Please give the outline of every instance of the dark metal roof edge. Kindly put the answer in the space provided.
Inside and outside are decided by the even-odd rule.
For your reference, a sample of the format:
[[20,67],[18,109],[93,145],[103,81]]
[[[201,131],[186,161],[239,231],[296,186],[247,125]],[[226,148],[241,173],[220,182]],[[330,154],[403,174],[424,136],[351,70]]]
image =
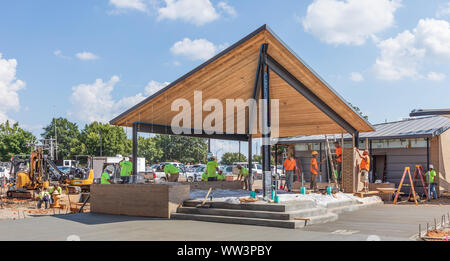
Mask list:
[[450,109],[436,109],[434,110],[421,110],[413,111],[410,113],[410,117],[424,116],[439,115],[450,115]]
[[351,106],[349,102],[344,99],[334,88],[332,88],[330,84],[326,81],[313,69],[294,51],[279,37],[278,36],[270,27],[266,25],[266,28],[275,38],[305,66],[309,71],[328,87],[338,98],[342,101],[356,114],[364,121],[373,129],[375,130],[374,126]]
[[265,24],[260,27],[234,44],[213,57],[189,72],[176,80],[156,93],[149,97],[145,99],[136,105],[121,114],[110,121],[110,124],[113,125],[122,118],[126,115],[137,109],[146,103],[155,98],[179,83],[213,62],[236,48],[249,40],[259,33],[263,31],[268,29],[267,25]]
[[[361,137],[360,135],[360,140],[364,140],[367,138],[368,140],[372,140],[401,139],[423,138],[430,138],[438,135],[428,134],[421,134],[419,135],[401,135],[403,136],[397,135],[388,136],[370,137]],[[325,142],[325,141],[324,137],[323,139],[319,139],[301,140],[294,140],[296,139],[285,141],[281,140],[276,144],[285,144],[306,143],[316,143]],[[344,141],[348,141],[353,139],[348,138],[344,138]]]

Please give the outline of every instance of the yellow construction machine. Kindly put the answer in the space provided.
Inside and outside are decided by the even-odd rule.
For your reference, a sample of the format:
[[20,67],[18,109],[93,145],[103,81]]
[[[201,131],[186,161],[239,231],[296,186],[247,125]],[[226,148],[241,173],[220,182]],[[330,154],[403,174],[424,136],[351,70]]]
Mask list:
[[[90,192],[90,185],[94,183],[93,159],[91,156],[81,155],[76,155],[75,166],[71,166],[71,169],[69,173],[64,175],[61,179],[62,183],[67,185],[71,193]],[[85,159],[86,163],[85,167],[80,167],[80,159]]]
[[11,167],[11,174],[15,182],[10,185],[7,194],[7,198],[14,198],[31,199],[32,195],[31,191],[49,187],[49,181],[50,181],[48,173],[46,170],[46,158],[43,153],[43,148],[38,148],[32,152],[29,158],[29,160],[25,160],[18,157],[13,157]]

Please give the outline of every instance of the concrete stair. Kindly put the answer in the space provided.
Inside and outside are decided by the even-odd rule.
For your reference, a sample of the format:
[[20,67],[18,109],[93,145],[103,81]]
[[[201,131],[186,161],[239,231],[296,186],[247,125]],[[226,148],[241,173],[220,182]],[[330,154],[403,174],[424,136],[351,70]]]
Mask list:
[[186,201],[183,206],[178,209],[177,212],[171,215],[171,219],[186,220],[190,220],[223,223],[264,226],[273,227],[288,228],[292,229],[304,227],[308,225],[325,223],[334,221],[338,219],[338,215],[329,211],[325,208],[318,207],[313,201],[303,201],[281,204],[251,203],[243,204],[234,204],[223,202],[208,202],[207,204],[211,208],[196,208],[202,202],[198,201]]

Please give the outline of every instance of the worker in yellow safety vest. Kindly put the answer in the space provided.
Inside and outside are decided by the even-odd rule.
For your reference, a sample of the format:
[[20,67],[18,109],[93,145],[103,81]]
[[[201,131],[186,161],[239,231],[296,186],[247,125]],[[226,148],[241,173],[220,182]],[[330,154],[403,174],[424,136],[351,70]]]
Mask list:
[[53,196],[62,195],[62,189],[58,184],[54,184],[56,185],[49,187],[48,192],[51,195],[50,200],[50,204],[53,204],[54,202]]
[[45,205],[45,209],[48,209],[49,207],[50,199],[51,197],[49,193],[47,188],[42,188],[44,189],[41,189],[38,195],[37,206],[38,209],[41,209],[42,204],[44,201]]
[[217,181],[217,171],[219,171],[219,166],[217,162],[215,157],[211,154],[210,155],[209,160],[206,166],[206,170],[208,177],[208,181]]

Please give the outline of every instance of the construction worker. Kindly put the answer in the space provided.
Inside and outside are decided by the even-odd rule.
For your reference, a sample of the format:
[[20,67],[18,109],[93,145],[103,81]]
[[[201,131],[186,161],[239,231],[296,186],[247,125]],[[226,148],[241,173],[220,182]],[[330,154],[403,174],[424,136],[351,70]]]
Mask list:
[[364,183],[364,191],[367,192],[369,191],[369,180],[370,162],[369,150],[364,150],[362,156],[360,150],[357,150],[358,153],[362,159],[360,165],[360,171],[361,177]]
[[220,181],[225,181],[226,178],[225,175],[224,175],[222,170],[220,170],[217,176],[217,180]]
[[201,181],[207,182],[208,180],[208,175],[205,171],[203,174],[202,172]]
[[130,182],[130,177],[133,170],[133,166],[132,159],[131,156],[129,159],[125,158],[123,158],[123,160],[118,164],[121,166],[121,170],[120,175],[122,180],[122,184],[129,184]]
[[105,169],[101,176],[101,184],[116,184],[111,180],[111,176],[109,176],[113,173],[112,172],[109,168]]
[[313,151],[312,153],[312,157],[310,166],[311,178],[310,189],[316,191],[317,189],[317,185],[316,180],[319,173],[318,163],[317,161],[317,157],[319,153],[317,151]]
[[343,160],[342,151],[342,147],[339,142],[335,142],[336,154],[335,163],[336,161],[337,178],[337,182],[340,183],[342,179],[342,172],[341,174],[342,168],[342,158]]
[[166,180],[167,180],[170,182],[178,182],[179,175],[179,171],[180,172],[178,168],[171,164],[168,164],[164,166],[164,171],[166,176]]
[[54,194],[57,195],[62,195],[62,188],[57,184],[55,184],[55,185],[48,188],[48,193],[51,195],[50,200],[50,204],[53,204],[54,202],[53,196]]
[[241,180],[244,179],[244,189],[247,190],[248,190],[249,186],[249,180],[248,178],[249,174],[249,170],[247,168],[243,167],[239,164],[237,167],[239,171],[238,178],[239,181],[243,181]]
[[436,190],[436,186],[435,179],[436,175],[437,175],[433,165],[430,165],[429,167],[429,171],[425,174],[427,178],[427,182],[429,185],[429,197],[435,199],[437,199],[438,198]]
[[41,209],[42,203],[43,201],[45,204],[45,209],[48,209],[49,207],[50,200],[51,198],[50,193],[49,193],[47,188],[42,188],[44,189],[41,189],[38,195],[37,208],[40,209]]
[[217,181],[217,173],[219,170],[219,166],[217,162],[215,157],[211,154],[210,153],[208,164],[207,162],[206,169],[208,177],[208,181]]
[[291,192],[294,179],[294,172],[297,167],[295,158],[294,158],[292,154],[289,154],[288,159],[287,157],[283,164],[283,174],[285,174],[285,181],[289,192]]

